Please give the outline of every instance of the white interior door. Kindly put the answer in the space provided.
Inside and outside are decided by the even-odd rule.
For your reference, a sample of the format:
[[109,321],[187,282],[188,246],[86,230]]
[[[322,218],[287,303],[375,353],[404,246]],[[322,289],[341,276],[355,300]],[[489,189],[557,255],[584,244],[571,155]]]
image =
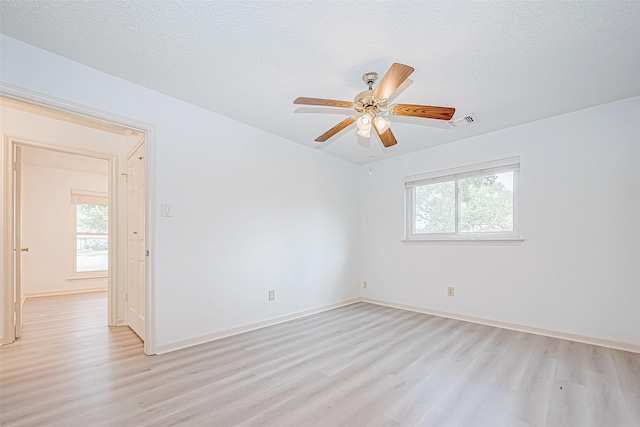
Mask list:
[[19,338],[22,334],[22,309],[24,301],[22,290],[22,254],[28,252],[28,248],[22,247],[22,183],[21,176],[22,164],[21,147],[16,144],[14,155],[14,216],[15,214],[14,224],[15,228],[14,233],[15,269],[14,280],[15,278],[14,286],[15,334],[15,338]]
[[140,337],[144,341],[146,337],[146,276],[145,219],[145,193],[144,170],[144,143],[127,159],[127,261],[127,323]]

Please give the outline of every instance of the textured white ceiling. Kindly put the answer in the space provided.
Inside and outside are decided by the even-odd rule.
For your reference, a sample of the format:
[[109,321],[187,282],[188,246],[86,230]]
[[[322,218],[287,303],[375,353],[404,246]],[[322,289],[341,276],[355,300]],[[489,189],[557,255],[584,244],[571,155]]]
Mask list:
[[346,117],[342,110],[293,106],[292,101],[299,96],[349,100],[366,88],[360,76],[369,70],[384,73],[394,61],[410,65],[417,69],[396,96],[395,102],[457,107],[456,118],[474,112],[480,122],[466,128],[445,129],[426,119],[391,117],[398,145],[385,150],[375,135],[370,139],[374,160],[629,97],[640,95],[640,1],[539,2],[367,1],[336,2],[302,1],[13,1],[1,0],[0,32],[143,86],[238,120],[277,135],[361,164],[370,160],[369,141],[358,138],[353,127],[320,146],[312,140]]

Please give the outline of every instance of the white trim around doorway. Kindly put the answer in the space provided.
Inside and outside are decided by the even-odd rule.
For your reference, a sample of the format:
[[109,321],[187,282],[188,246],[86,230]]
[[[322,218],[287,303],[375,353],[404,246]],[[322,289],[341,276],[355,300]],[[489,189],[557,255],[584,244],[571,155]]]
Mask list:
[[[146,322],[147,335],[144,344],[144,352],[148,355],[156,354],[155,333],[155,205],[155,171],[156,143],[155,127],[149,124],[122,117],[88,107],[53,98],[15,87],[0,83],[0,96],[17,101],[70,115],[103,126],[114,126],[130,129],[144,133],[145,149],[145,223],[146,249],[149,254],[146,267],[146,301],[147,305]],[[3,226],[5,231],[3,264],[4,268],[4,290],[3,295],[4,303],[3,336],[6,341],[8,331],[13,337],[13,302],[14,298],[13,280],[14,274],[13,213],[11,208],[13,204],[13,148],[16,144],[32,146],[109,160],[109,186],[110,192],[109,209],[115,209],[117,205],[115,190],[117,186],[117,157],[110,154],[71,149],[35,141],[25,141],[13,136],[6,136],[2,142],[5,153],[5,187],[4,191],[5,219]],[[116,295],[116,287],[114,281],[118,278],[116,273],[118,266],[112,262],[110,250],[110,264],[114,268],[109,276],[109,300],[115,302],[109,306],[109,325],[115,325],[124,323],[117,318]],[[114,238],[113,242],[117,242],[116,229],[115,219],[110,218],[110,239]]]

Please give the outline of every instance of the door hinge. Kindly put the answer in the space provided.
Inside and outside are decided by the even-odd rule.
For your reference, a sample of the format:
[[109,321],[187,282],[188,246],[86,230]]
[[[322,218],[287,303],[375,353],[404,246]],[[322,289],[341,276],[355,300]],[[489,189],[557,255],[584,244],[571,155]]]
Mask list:
[[149,254],[149,250],[146,250],[146,256],[149,257],[150,253]]

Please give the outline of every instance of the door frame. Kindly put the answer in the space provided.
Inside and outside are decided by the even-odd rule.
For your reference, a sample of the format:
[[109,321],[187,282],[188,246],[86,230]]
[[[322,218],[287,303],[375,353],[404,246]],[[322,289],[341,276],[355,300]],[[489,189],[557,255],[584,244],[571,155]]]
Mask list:
[[[155,127],[149,124],[122,117],[81,105],[55,99],[4,84],[0,84],[0,95],[6,98],[62,113],[101,125],[114,125],[144,133],[145,152],[145,243],[149,256],[147,256],[145,294],[147,307],[146,320],[146,338],[144,342],[144,354],[151,355],[156,353],[155,314],[155,155]],[[111,212],[117,212],[117,202],[116,191],[118,187],[119,169],[118,156],[110,154],[60,146],[50,143],[27,141],[17,136],[5,135],[2,142],[5,156],[4,171],[5,175],[4,202],[5,209],[4,234],[4,256],[2,261],[4,269],[3,310],[4,314],[3,323],[4,327],[2,344],[13,342],[15,335],[14,309],[15,291],[14,287],[15,269],[14,240],[14,185],[13,162],[15,144],[30,146],[103,159],[109,161],[109,208]],[[109,255],[110,268],[108,281],[109,291],[109,326],[116,325],[118,303],[117,272],[121,269],[126,269],[126,265],[118,265],[116,256],[110,250]],[[118,245],[116,216],[110,214],[109,223],[109,239]],[[123,157],[129,153],[123,153]]]
[[23,280],[22,276],[23,270],[22,262],[23,258],[22,222],[23,216],[23,174],[22,145],[12,144],[11,149],[14,156],[12,161],[14,181],[12,186],[13,192],[12,196],[13,204],[12,215],[13,213],[13,229],[14,235],[12,239],[14,243],[14,264],[15,268],[14,275],[15,278],[14,297],[13,296],[15,317],[14,324],[14,335],[16,339],[22,335],[22,310],[25,299],[22,287]]
[[[117,156],[79,149],[58,146],[52,143],[45,143],[12,136],[5,136],[5,149],[6,193],[5,205],[12,208],[6,210],[6,222],[10,225],[5,231],[5,254],[11,256],[11,276],[7,275],[6,283],[11,285],[8,293],[5,287],[5,295],[12,294],[5,301],[5,309],[11,311],[11,303],[21,303],[16,301],[16,296],[24,294],[12,285],[17,279],[17,265],[19,249],[15,241],[16,235],[16,227],[20,220],[15,216],[16,210],[15,201],[17,178],[14,174],[13,162],[16,162],[15,155],[16,147],[27,147],[104,160],[108,162],[108,206],[109,212],[118,212],[117,189]],[[108,255],[109,268],[108,273],[108,326],[117,326],[117,297],[116,280],[118,271],[121,267],[117,261],[118,235],[118,214],[109,216],[108,233],[110,248]],[[13,325],[5,320],[5,331],[2,338],[11,338],[11,329]],[[13,248],[8,251],[7,246]],[[17,318],[13,323],[17,323]]]

